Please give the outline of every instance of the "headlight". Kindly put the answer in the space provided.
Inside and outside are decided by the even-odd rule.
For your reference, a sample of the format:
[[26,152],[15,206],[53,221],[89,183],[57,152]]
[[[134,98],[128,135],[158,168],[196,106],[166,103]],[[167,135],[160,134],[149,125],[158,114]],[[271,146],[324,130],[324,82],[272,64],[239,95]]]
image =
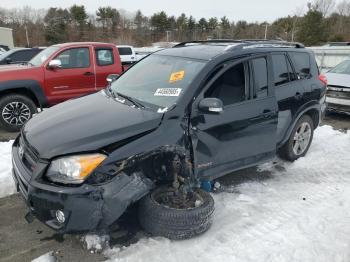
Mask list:
[[81,155],[62,157],[57,159],[52,162],[48,170],[47,174],[47,178],[52,181],[67,184],[82,184],[85,180],[92,172],[106,157],[105,155],[101,154],[89,154],[87,155]]

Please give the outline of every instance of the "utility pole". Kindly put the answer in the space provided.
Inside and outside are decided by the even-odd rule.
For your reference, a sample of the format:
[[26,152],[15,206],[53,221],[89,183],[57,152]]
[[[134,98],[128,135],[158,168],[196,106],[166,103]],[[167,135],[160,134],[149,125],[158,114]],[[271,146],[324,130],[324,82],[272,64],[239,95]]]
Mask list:
[[264,39],[267,40],[267,36],[268,28],[269,24],[267,23],[265,23],[265,34]]
[[169,35],[170,36],[171,31],[166,31],[166,40],[168,43],[170,39]]
[[25,31],[26,35],[27,47],[30,47],[29,38],[28,33],[27,26],[25,23]]

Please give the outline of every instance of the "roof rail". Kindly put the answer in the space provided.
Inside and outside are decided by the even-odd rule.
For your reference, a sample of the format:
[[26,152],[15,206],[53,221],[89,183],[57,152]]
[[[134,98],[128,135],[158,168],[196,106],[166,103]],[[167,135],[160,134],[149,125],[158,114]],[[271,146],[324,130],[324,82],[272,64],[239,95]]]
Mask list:
[[183,47],[187,45],[188,44],[198,44],[215,43],[242,43],[242,41],[241,40],[225,39],[215,39],[211,40],[203,40],[187,41],[179,43],[173,46],[173,48],[176,47]]
[[239,39],[241,40],[233,39],[211,39],[213,40],[209,40],[189,41],[180,43],[172,47],[178,48],[176,47],[183,47],[187,45],[196,44],[202,44],[219,43],[217,44],[224,43],[228,43],[226,44],[232,43],[243,44],[233,48],[237,48],[252,47],[250,48],[257,47],[289,47],[302,48],[306,47],[302,44],[297,42],[290,42],[278,40],[253,39]]

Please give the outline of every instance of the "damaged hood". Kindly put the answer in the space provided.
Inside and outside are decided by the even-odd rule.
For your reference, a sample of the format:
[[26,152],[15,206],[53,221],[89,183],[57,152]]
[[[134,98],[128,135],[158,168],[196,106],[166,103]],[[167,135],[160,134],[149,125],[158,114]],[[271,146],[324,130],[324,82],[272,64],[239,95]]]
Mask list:
[[65,102],[44,111],[31,119],[25,126],[23,130],[23,134],[26,140],[37,152],[41,158],[48,159],[58,156],[68,154],[95,151],[108,145],[115,143],[158,127],[162,118],[162,114],[146,110],[131,107],[127,105],[120,103],[109,97],[103,92],[99,92],[94,94],[77,99]]

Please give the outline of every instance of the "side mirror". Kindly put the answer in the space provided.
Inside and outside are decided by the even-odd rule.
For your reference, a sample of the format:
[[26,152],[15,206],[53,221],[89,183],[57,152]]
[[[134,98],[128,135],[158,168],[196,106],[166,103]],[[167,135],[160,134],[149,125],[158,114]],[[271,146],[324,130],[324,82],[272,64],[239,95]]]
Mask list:
[[12,63],[12,59],[9,57],[5,59],[5,60],[7,64],[11,64]]
[[200,111],[204,112],[217,113],[221,113],[223,110],[223,103],[220,99],[216,98],[203,98],[199,103],[198,107]]
[[52,69],[58,69],[62,67],[62,65],[61,60],[57,60],[59,59],[55,60],[51,60],[48,65],[49,68]]
[[119,78],[121,76],[118,74],[109,74],[106,79],[109,84],[110,84]]

